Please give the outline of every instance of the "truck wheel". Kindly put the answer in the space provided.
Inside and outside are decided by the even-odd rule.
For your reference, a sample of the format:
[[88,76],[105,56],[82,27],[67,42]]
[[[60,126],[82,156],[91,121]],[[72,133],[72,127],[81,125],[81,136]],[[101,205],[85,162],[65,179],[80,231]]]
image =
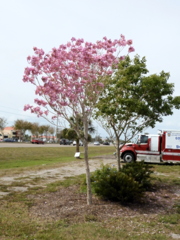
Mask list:
[[124,162],[129,163],[134,162],[135,159],[133,153],[129,152],[128,152],[124,154],[123,158]]

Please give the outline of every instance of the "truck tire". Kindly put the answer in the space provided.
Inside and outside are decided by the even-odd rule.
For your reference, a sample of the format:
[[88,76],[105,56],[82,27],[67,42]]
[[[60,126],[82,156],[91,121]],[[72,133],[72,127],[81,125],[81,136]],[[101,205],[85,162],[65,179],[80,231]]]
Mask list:
[[134,153],[128,152],[124,154],[123,158],[124,162],[129,163],[136,161],[135,160],[135,158],[133,154]]

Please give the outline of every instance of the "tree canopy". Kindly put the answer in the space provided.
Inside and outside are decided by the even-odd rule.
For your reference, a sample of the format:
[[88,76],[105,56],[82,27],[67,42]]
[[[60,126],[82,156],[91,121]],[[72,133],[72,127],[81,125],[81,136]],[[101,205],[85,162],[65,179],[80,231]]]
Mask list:
[[[122,34],[119,39],[112,40],[105,37],[100,41],[95,42],[97,43],[86,42],[82,39],[77,39],[73,37],[67,44],[62,44],[57,48],[53,48],[52,51],[46,54],[43,50],[36,47],[34,47],[34,56],[28,56],[27,61],[28,59],[29,66],[25,68],[23,79],[24,82],[30,82],[36,86],[35,94],[39,96],[34,101],[36,105],[25,104],[24,110],[29,110],[33,113],[46,118],[49,114],[52,118],[51,121],[60,117],[66,119],[71,124],[70,116],[72,116],[75,120],[77,115],[81,115],[83,120],[84,138],[84,152],[86,168],[87,186],[87,203],[91,205],[92,197],[90,186],[90,173],[88,159],[88,122],[92,115],[93,109],[99,98],[99,93],[103,90],[104,86],[102,80],[105,75],[111,75],[113,71],[112,66],[117,64],[120,58],[119,54],[123,48],[128,47],[128,53],[134,51],[132,44],[132,40],[126,40]],[[80,134],[77,127],[75,130],[79,136]]]
[[124,139],[124,142],[130,141],[135,135],[147,127],[154,127],[157,122],[162,122],[164,116],[172,115],[174,107],[179,109],[180,105],[180,97],[173,97],[174,87],[174,83],[168,83],[168,81],[170,74],[163,71],[157,74],[148,75],[148,71],[146,67],[146,61],[145,57],[141,58],[137,55],[132,59],[128,56],[122,61],[120,61],[117,69],[113,76],[106,77],[105,87],[97,105],[96,117],[100,120],[102,125],[112,138],[116,138],[117,145],[116,146],[119,165],[120,165],[119,146],[119,138]]

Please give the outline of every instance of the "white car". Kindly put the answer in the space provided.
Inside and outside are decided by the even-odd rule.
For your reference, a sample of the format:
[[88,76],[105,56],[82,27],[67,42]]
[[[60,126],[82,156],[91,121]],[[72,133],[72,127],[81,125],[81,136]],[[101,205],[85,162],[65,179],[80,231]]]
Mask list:
[[100,145],[100,144],[97,140],[96,142],[95,140],[94,145]]
[[[83,144],[80,140],[79,142],[79,146],[83,146]],[[73,141],[73,146],[76,146],[76,141]]]

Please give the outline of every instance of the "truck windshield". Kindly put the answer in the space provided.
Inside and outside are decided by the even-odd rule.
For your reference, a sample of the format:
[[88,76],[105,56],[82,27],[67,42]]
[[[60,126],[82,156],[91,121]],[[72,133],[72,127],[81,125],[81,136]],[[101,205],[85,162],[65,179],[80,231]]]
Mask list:
[[141,135],[140,142],[141,143],[148,143],[148,136],[146,135]]

